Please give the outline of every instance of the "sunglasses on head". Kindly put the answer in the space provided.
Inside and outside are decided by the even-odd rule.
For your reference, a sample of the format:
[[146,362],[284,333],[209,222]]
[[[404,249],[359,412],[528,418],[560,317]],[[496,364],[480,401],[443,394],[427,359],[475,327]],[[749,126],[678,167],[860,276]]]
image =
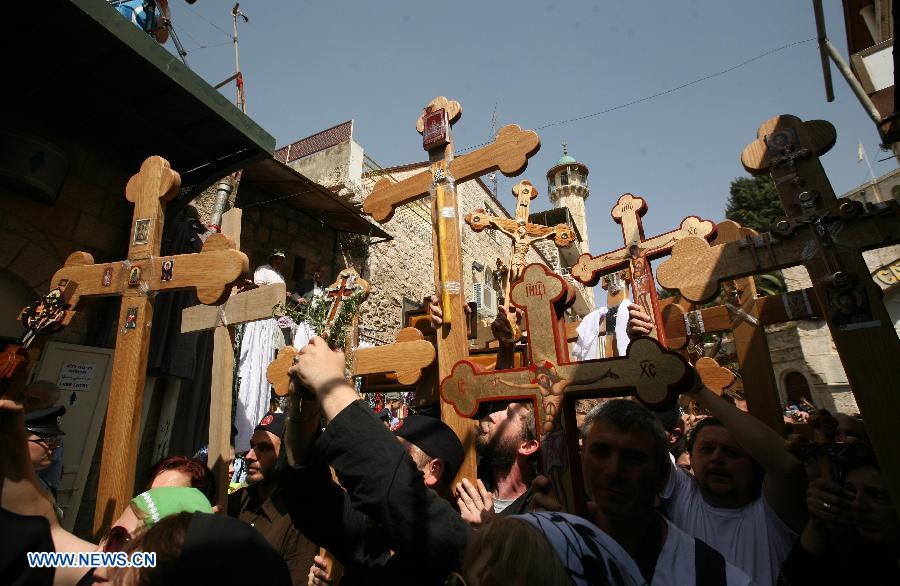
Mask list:
[[131,536],[125,528],[117,525],[110,528],[105,537],[105,542],[103,548],[103,552],[120,552],[126,544],[131,541]]

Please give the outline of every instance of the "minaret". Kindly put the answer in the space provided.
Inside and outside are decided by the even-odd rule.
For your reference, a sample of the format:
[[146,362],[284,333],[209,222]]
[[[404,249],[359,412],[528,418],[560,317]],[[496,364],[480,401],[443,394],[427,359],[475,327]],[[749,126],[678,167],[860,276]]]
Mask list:
[[553,167],[547,173],[549,199],[556,208],[563,207],[568,208],[573,222],[581,238],[580,248],[582,252],[590,251],[585,208],[585,201],[589,195],[588,178],[589,169],[583,164],[578,162],[567,153],[567,143],[563,142],[563,155]]

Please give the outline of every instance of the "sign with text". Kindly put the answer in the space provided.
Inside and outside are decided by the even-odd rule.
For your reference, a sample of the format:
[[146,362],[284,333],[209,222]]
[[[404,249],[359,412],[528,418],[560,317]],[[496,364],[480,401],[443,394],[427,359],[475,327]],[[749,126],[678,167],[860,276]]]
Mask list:
[[89,388],[94,375],[95,363],[67,362],[62,365],[58,379],[57,384],[61,391],[85,391]]

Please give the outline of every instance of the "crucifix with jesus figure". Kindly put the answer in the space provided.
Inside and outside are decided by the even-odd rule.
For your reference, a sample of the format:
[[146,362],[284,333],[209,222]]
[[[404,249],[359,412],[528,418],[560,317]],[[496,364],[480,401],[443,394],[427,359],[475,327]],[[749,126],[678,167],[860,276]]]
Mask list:
[[659,266],[658,276],[661,286],[677,290],[690,301],[703,302],[716,296],[722,281],[804,264],[844,368],[896,505],[900,507],[900,425],[900,399],[891,390],[895,385],[891,370],[885,366],[900,363],[900,341],[882,299],[882,293],[871,278],[861,251],[900,242],[900,206],[894,201],[869,205],[836,196],[818,158],[836,143],[835,127],[823,120],[804,121],[788,114],[774,117],[760,126],[756,139],[745,148],[740,158],[745,169],[753,175],[770,174],[787,216],[775,222],[773,231],[712,247],[700,238],[685,238],[674,245],[671,258]]
[[530,181],[524,180],[512,187],[512,193],[517,199],[515,218],[489,216],[484,209],[479,209],[466,215],[464,220],[476,233],[488,228],[497,230],[512,240],[513,246],[508,269],[503,286],[504,309],[510,322],[514,341],[520,339],[514,311],[511,315],[509,311],[509,292],[512,283],[520,279],[527,262],[527,253],[533,243],[545,239],[552,239],[558,247],[567,247],[575,242],[575,233],[569,226],[562,224],[550,227],[528,222],[530,202],[537,197],[538,191]]
[[[433,251],[436,290],[442,306],[443,320],[437,331],[437,354],[439,378],[447,377],[453,364],[468,355],[468,343],[462,286],[462,261],[459,238],[460,230],[455,185],[497,170],[508,176],[517,176],[525,170],[529,158],[540,149],[539,135],[513,124],[502,127],[491,144],[454,158],[451,125],[461,117],[461,105],[442,96],[431,101],[424,109],[417,122],[416,128],[423,136],[423,148],[429,153],[430,169],[396,183],[386,178],[379,181],[363,203],[363,211],[382,223],[389,220],[398,206],[432,195]],[[456,478],[476,478],[474,426],[448,406],[442,403],[442,418],[459,437],[467,454]]]
[[[473,417],[480,403],[494,401],[526,401],[534,404],[535,421],[538,434],[546,439],[558,426],[560,413],[564,413],[565,451],[569,462],[577,462],[578,443],[573,410],[563,408],[570,399],[598,396],[635,396],[646,405],[659,408],[672,407],[679,393],[689,390],[694,382],[693,369],[679,353],[666,350],[654,338],[640,337],[629,345],[626,356],[578,362],[570,362],[563,315],[575,298],[575,288],[542,264],[531,264],[524,270],[521,280],[512,285],[511,302],[523,312],[528,325],[528,365],[520,368],[488,371],[468,360],[457,361],[449,375],[441,381],[441,398],[462,417]],[[580,510],[584,498],[572,498],[582,492],[579,466],[569,466],[572,475],[571,486],[566,488],[565,504],[569,510]]]
[[136,456],[139,442],[141,409],[148,355],[154,297],[157,292],[194,288],[201,303],[214,304],[224,301],[231,292],[232,286],[249,268],[249,261],[224,234],[213,234],[205,242],[200,253],[160,257],[165,203],[177,195],[180,177],[163,157],[153,156],[144,161],[139,172],[128,181],[125,191],[127,199],[135,205],[127,258],[123,261],[96,264],[89,253],[73,252],[52,279],[55,284],[67,280],[78,284],[68,301],[75,310],[81,298],[119,295],[121,301],[106,420],[96,508],[93,528],[95,532],[107,526],[122,510],[133,495]]

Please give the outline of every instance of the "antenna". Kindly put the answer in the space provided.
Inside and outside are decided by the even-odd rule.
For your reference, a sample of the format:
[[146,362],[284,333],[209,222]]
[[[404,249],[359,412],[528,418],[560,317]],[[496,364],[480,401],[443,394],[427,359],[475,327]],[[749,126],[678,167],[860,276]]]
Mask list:
[[242,75],[239,62],[239,49],[237,27],[237,20],[240,16],[246,24],[249,22],[248,17],[240,11],[239,3],[236,3],[231,11],[233,22],[233,41],[235,53],[235,67],[236,93],[236,102],[242,111],[246,113],[246,100]]
[[[490,142],[494,137],[497,124],[497,114],[498,102],[495,102],[491,118],[491,124],[488,139]],[[488,175],[492,185],[493,193],[495,199],[498,199],[498,179],[497,172],[495,171]]]

